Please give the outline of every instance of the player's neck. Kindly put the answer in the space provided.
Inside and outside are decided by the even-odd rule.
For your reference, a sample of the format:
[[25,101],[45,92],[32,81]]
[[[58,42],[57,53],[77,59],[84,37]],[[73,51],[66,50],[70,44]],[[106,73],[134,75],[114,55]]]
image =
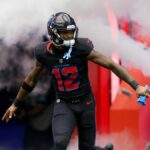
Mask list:
[[52,44],[52,48],[51,46],[53,52],[56,54],[61,54],[59,55],[66,53],[64,52],[68,51],[68,47],[64,47],[60,46],[62,47],[58,46],[60,47],[53,45]]

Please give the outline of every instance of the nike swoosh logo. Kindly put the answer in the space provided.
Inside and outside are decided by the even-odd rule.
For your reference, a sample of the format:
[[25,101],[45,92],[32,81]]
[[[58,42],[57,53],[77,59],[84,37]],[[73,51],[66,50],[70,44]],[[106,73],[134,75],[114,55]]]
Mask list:
[[86,104],[88,105],[92,104],[93,101],[91,100],[92,101],[87,101]]

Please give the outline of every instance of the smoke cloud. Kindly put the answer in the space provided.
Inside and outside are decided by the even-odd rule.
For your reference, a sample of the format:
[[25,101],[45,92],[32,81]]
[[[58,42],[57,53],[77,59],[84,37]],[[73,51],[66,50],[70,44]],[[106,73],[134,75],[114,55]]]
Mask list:
[[[85,37],[89,37],[93,42],[96,50],[110,57],[114,52],[118,53],[123,63],[127,66],[131,66],[141,70],[145,75],[150,75],[150,63],[149,59],[150,57],[150,53],[149,49],[144,50],[144,45],[141,44],[128,37],[121,31],[118,32],[118,39],[117,41],[113,39],[111,28],[108,21],[106,8],[105,8],[103,0],[75,0],[42,0],[1,0],[0,3],[0,70],[0,85],[2,86],[9,82],[9,84],[13,82],[12,78],[18,80],[31,69],[34,63],[33,58],[31,52],[33,49],[41,40],[42,35],[46,33],[46,26],[48,18],[54,13],[60,11],[64,11],[68,13],[75,18],[76,22],[79,27],[79,36]],[[125,14],[126,15],[130,16],[131,20],[134,20],[140,23],[143,28],[143,33],[145,34],[149,33],[150,21],[149,16],[150,4],[149,0],[130,0],[111,0],[110,5],[114,11],[116,16],[119,17]],[[127,140],[124,144],[125,149],[134,149],[132,146],[127,148],[128,142]],[[16,46],[18,43],[24,46],[24,48]],[[110,141],[115,138],[116,135],[113,135]],[[17,76],[14,68],[18,67],[17,68]],[[105,142],[99,144],[106,144],[106,140]],[[123,150],[123,146],[121,148],[117,148]],[[109,139],[107,138],[103,137],[103,139]],[[8,78],[2,78],[8,76]]]
[[[85,0],[81,1],[65,0],[60,1],[58,0],[45,0],[41,2],[40,0],[31,0],[33,1],[25,0],[20,1],[18,0],[10,1],[12,0],[0,0],[0,19],[1,17],[0,26],[0,37],[3,41],[9,48],[11,52],[8,56],[4,49],[1,53],[1,61],[4,62],[0,64],[0,69],[5,63],[3,56],[4,54],[7,58],[14,55],[11,50],[11,45],[21,42],[25,43],[26,47],[29,49],[34,47],[42,39],[37,38],[46,33],[46,24],[49,17],[52,14],[59,11],[64,11],[72,15],[75,19],[79,27],[79,36],[86,36],[92,39],[95,46],[95,49],[109,56],[115,51],[118,53],[122,61],[128,66],[132,66],[141,70],[142,70],[145,75],[149,75],[150,73],[148,69],[150,66],[150,61],[148,63],[149,51],[144,51],[144,46],[134,41],[128,37],[123,34],[125,33],[119,32],[119,39],[117,42],[112,38],[112,34],[110,26],[107,19],[107,13],[106,9],[104,5],[104,1],[92,0]],[[132,0],[134,1],[127,0],[125,1],[113,0],[109,2],[117,17],[120,17],[121,15],[128,14],[130,18],[137,21],[143,26],[147,26],[146,31],[150,24],[148,13],[150,5],[148,0],[143,1],[141,0]],[[135,58],[136,53],[136,60]]]
[[[128,150],[138,149],[137,139],[135,139],[128,130],[124,130],[118,133],[115,133],[107,135],[108,134],[102,135],[97,134],[96,143],[95,145],[98,146],[103,147],[108,144],[111,143],[113,143],[114,147],[114,149],[119,150],[125,150],[130,149]],[[72,139],[70,144],[68,148],[68,150],[77,150],[78,148],[78,138],[73,138],[75,139]]]

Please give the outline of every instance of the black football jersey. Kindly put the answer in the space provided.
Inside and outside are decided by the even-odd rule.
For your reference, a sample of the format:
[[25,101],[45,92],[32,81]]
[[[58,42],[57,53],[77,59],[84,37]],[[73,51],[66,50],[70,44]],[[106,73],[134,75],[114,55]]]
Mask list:
[[85,38],[77,38],[72,50],[71,57],[71,58],[67,59],[69,60],[63,59],[64,53],[68,51],[69,48],[59,49],[58,49],[51,44],[51,41],[41,43],[36,49],[35,52],[35,56],[37,60],[43,64],[49,71],[51,76],[53,77],[56,91],[58,97],[61,98],[67,99],[76,97],[81,96],[90,92],[91,88],[88,77],[88,68],[87,57],[89,54],[93,49],[93,45],[91,41],[89,39]]

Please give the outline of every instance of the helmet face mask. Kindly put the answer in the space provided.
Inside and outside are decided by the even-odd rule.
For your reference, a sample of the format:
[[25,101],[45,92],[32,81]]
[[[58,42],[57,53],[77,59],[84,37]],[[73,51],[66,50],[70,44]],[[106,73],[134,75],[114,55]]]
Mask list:
[[[66,13],[62,12],[58,13],[57,13],[50,18],[47,25],[48,28],[48,32],[51,37],[51,38],[53,42],[56,46],[68,46],[66,47],[73,46],[75,43],[75,38],[77,37],[78,29],[74,20],[71,16]],[[72,32],[72,36],[71,34]],[[64,37],[63,35],[64,33]],[[68,39],[67,37],[68,35]]]

